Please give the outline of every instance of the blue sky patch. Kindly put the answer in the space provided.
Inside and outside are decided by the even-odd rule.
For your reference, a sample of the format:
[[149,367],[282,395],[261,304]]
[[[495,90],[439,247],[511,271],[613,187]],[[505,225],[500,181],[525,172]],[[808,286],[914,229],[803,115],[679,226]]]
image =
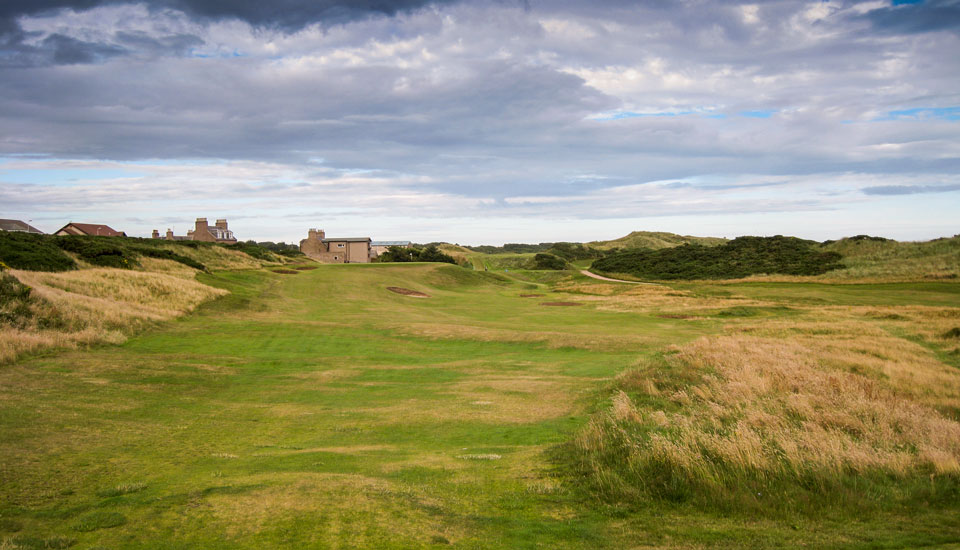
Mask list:
[[889,111],[885,116],[874,119],[879,121],[902,120],[927,120],[934,119],[954,121],[960,120],[960,106],[955,106],[951,107],[941,107],[927,108],[923,107]]
[[769,118],[778,111],[770,109],[771,110],[756,110],[742,111],[738,113],[741,116],[751,118]]

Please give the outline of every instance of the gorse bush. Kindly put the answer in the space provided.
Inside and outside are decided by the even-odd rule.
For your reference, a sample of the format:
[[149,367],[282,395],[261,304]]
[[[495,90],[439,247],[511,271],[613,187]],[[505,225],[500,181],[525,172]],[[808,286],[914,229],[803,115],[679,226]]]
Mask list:
[[30,307],[32,289],[5,271],[4,265],[0,263],[0,325],[22,326],[32,315]]
[[534,256],[533,263],[534,261],[533,269],[538,270],[565,270],[568,266],[567,262],[563,259],[552,254],[544,253],[539,253]]
[[658,250],[638,250],[613,255],[594,262],[592,268],[600,272],[630,274],[638,277],[663,280],[678,279],[710,279],[741,278],[756,274],[817,275],[842,267],[840,253],[819,251],[817,243],[792,237],[775,236],[771,237],[742,237],[718,246],[705,246],[693,244]]
[[604,251],[579,243],[557,242],[546,252],[569,261],[574,261],[578,260],[602,258],[605,254]]
[[436,245],[430,245],[422,249],[414,247],[406,248],[398,246],[390,246],[385,253],[381,253],[377,261],[386,263],[403,262],[433,262],[457,264],[457,260],[451,256],[442,252]]
[[51,236],[16,232],[0,231],[0,260],[11,268],[35,271],[66,271],[76,269],[76,263],[57,246],[57,242]]
[[139,265],[135,253],[122,245],[120,238],[114,237],[59,236],[54,238],[58,247],[66,251],[75,253],[86,262],[100,267],[131,268]]
[[77,269],[76,262],[63,251],[74,254],[84,261],[95,266],[131,269],[140,266],[138,258],[143,256],[174,261],[202,271],[207,269],[201,262],[159,246],[182,246],[193,249],[199,248],[200,243],[189,241],[184,242],[120,237],[64,236],[41,235],[13,232],[0,232],[0,260],[12,268],[33,271],[55,272]]

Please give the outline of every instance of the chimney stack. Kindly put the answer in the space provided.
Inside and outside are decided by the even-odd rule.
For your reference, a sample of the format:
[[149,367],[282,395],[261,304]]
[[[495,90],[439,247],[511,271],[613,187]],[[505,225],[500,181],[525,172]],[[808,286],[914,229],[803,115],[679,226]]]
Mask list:
[[228,230],[227,221],[226,219],[217,219],[216,222],[216,227],[226,231]]
[[155,239],[159,239],[160,237],[159,231],[157,229],[153,229],[152,234],[152,238]]
[[204,216],[204,218],[197,218],[195,224],[195,231],[201,234],[207,230],[208,226],[207,220]]
[[175,240],[174,238],[174,234],[172,230],[173,229],[168,228],[166,232],[166,240]]

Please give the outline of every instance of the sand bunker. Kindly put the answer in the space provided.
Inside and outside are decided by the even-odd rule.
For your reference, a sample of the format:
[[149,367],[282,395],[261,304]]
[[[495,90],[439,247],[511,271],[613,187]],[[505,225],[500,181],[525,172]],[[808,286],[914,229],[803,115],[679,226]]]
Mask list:
[[543,297],[545,295],[543,294],[520,294],[519,296],[523,298],[539,297]]
[[275,269],[270,271],[274,272],[272,273],[285,274],[296,274],[299,272],[294,270],[286,269]]
[[422,292],[417,291],[400,287],[387,287],[387,290],[399,294],[412,297],[419,298],[427,298],[431,296]]

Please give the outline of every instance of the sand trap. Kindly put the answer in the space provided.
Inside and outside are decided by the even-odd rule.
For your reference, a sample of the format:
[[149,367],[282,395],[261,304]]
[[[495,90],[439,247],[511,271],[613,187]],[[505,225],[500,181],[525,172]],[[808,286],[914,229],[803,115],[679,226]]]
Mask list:
[[523,298],[540,297],[546,296],[543,294],[520,294],[519,296]]
[[578,306],[582,305],[581,303],[573,302],[544,302],[539,305],[546,306]]
[[294,270],[286,269],[276,269],[274,270],[270,270],[274,273],[283,274],[296,274],[299,272]]
[[399,294],[412,297],[419,298],[429,298],[429,295],[422,292],[417,291],[400,287],[387,287],[387,290]]

